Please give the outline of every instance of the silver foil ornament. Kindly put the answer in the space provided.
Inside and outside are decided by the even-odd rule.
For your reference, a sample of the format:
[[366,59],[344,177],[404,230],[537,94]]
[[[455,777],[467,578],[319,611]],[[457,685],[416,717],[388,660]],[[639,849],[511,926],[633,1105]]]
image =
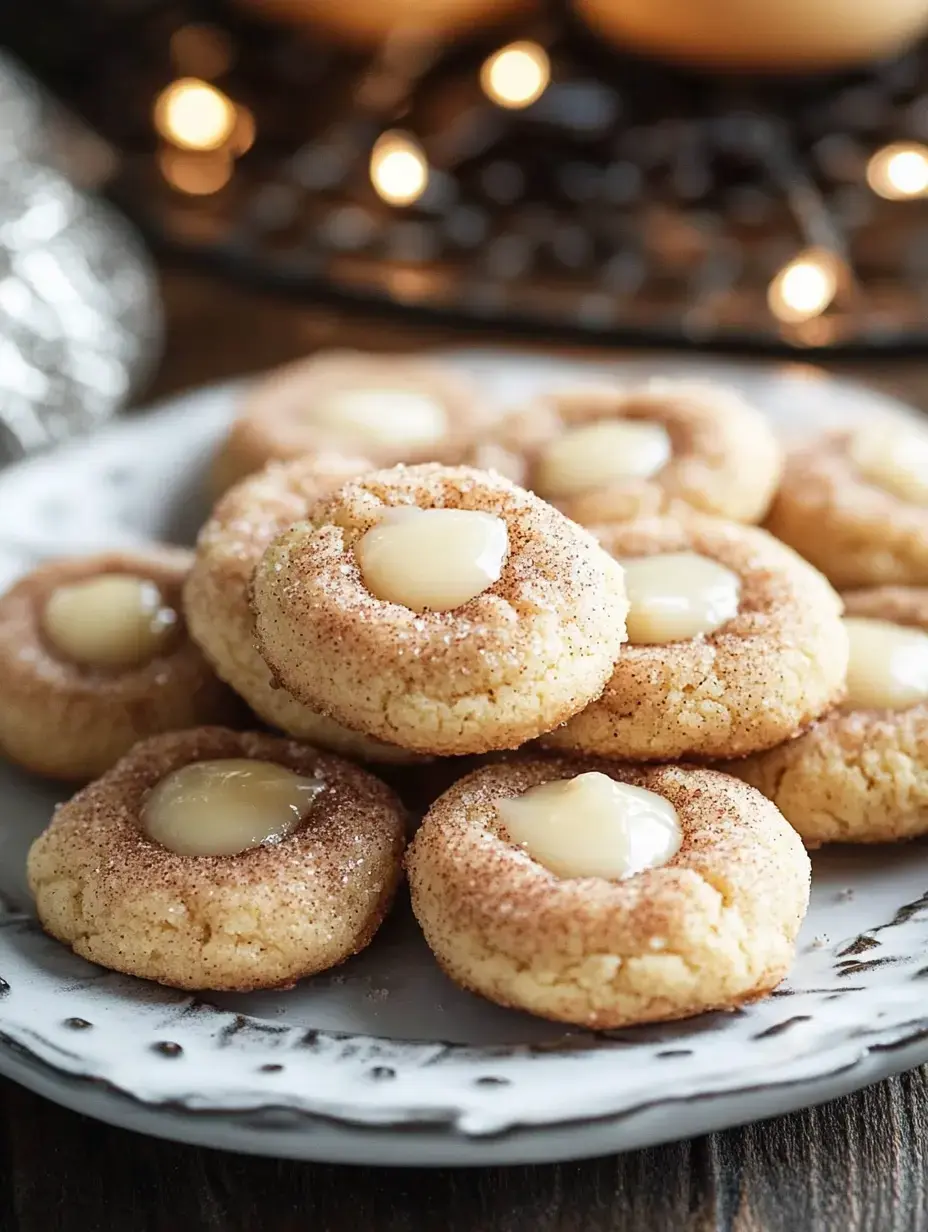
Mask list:
[[7,461],[72,435],[88,431],[123,406],[148,372],[161,347],[161,320],[154,273],[146,252],[128,223],[108,205],[76,187],[73,178],[64,173],[77,128],[48,101],[19,68],[0,56],[0,461]]

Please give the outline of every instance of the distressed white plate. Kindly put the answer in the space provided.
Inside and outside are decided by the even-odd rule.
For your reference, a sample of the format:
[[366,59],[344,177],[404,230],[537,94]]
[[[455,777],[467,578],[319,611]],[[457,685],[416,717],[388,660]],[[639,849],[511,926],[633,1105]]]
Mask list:
[[[928,1058],[928,845],[828,852],[816,858],[812,904],[793,973],[772,998],[735,1014],[714,1014],[679,1024],[598,1034],[570,1031],[492,1006],[455,988],[439,973],[403,902],[366,953],[336,972],[284,993],[193,998],[94,968],[43,936],[29,914],[23,864],[29,841],[45,824],[61,790],[0,767],[0,1042],[0,1071],[63,1104],[127,1127],[173,1138],[257,1153],[365,1163],[494,1163],[545,1160],[603,1153],[690,1135],[827,1099]],[[0,475],[0,586],[47,555],[134,544],[156,537],[189,541],[204,513],[200,473],[238,398],[235,386],[199,391]],[[905,409],[871,392],[800,370],[714,365],[763,405],[786,434]],[[507,400],[570,366],[536,359],[465,354],[457,356]],[[668,369],[657,361],[636,370]]]

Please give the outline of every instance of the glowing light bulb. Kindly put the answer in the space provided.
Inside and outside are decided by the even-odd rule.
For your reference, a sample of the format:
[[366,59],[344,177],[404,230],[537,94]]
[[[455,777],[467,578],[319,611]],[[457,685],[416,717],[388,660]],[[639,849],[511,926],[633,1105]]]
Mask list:
[[788,324],[796,324],[810,320],[824,312],[834,299],[838,289],[840,262],[833,252],[812,248],[800,253],[782,268],[772,280],[768,289],[768,302],[771,312],[781,321]]
[[204,151],[217,150],[227,142],[236,125],[236,108],[229,98],[214,86],[195,78],[183,78],[175,81],[163,90],[156,101],[154,116],[156,128],[164,138],[182,149]]
[[550,81],[550,61],[545,49],[535,42],[521,41],[503,47],[487,59],[481,67],[480,80],[483,91],[492,101],[505,108],[514,109],[525,108],[537,100],[543,93]]
[[372,150],[370,162],[370,175],[373,186],[380,197],[389,204],[403,206],[411,204],[420,198],[427,187],[429,175],[428,163],[421,148],[415,140],[407,134],[397,131],[383,133],[377,140]]
[[928,147],[915,143],[896,142],[881,148],[872,155],[867,166],[867,180],[872,190],[880,196],[889,200],[901,200],[928,195]]
[[166,147],[159,152],[159,167],[165,180],[176,190],[192,196],[208,196],[220,191],[230,181],[233,171],[233,160],[228,151],[195,152]]

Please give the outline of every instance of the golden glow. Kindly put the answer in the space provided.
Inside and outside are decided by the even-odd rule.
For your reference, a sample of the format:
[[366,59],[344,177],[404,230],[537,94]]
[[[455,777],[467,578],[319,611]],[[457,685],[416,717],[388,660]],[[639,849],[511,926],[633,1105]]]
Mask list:
[[415,140],[407,134],[394,130],[382,134],[374,144],[370,161],[370,175],[373,186],[380,197],[389,204],[405,206],[411,204],[420,198],[427,187],[429,174],[427,161],[421,148]]
[[236,123],[236,108],[229,98],[214,86],[195,78],[181,78],[164,89],[156,101],[154,117],[156,128],[164,138],[182,149],[202,151],[219,150],[232,136]]
[[231,38],[226,32],[217,26],[205,23],[191,23],[178,28],[170,38],[171,58],[176,71],[209,80],[229,71],[236,58]]
[[520,41],[501,48],[486,60],[481,68],[480,77],[481,86],[487,96],[500,106],[511,109],[519,109],[529,106],[541,96],[550,81],[550,61],[545,49],[535,42]]
[[159,167],[166,181],[174,188],[188,195],[205,196],[218,192],[230,181],[233,169],[233,161],[228,151],[194,152],[165,147],[159,153]]
[[867,168],[867,180],[872,190],[880,196],[889,200],[903,200],[928,195],[928,147],[917,143],[896,142],[888,145],[875,152],[870,159]]
[[249,109],[241,105],[237,105],[235,123],[229,142],[231,152],[236,158],[241,156],[249,150],[254,143],[256,132],[255,118]]
[[768,303],[773,315],[786,324],[796,324],[810,320],[824,312],[832,302],[838,290],[840,262],[833,252],[823,249],[812,248],[800,253],[782,268],[772,280],[768,289]]

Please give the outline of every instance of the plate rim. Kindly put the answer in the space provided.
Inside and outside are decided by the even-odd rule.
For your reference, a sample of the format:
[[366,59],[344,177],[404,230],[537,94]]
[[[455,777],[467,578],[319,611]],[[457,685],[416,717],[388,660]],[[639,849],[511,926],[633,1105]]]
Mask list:
[[[408,1166],[514,1164],[573,1159],[647,1146],[771,1116],[823,1102],[928,1060],[928,1016],[910,1023],[911,1031],[886,1044],[877,1039],[860,1044],[860,1054],[850,1063],[816,1076],[761,1083],[724,1091],[710,1090],[687,1097],[665,1097],[617,1114],[583,1116],[541,1124],[516,1124],[503,1132],[471,1136],[452,1127],[424,1126],[395,1122],[379,1127],[306,1112],[298,1113],[303,1132],[261,1129],[239,1122],[243,1115],[253,1120],[260,1108],[246,1113],[227,1108],[201,1109],[145,1099],[93,1074],[76,1075],[58,1067],[0,1029],[0,1073],[62,1105],[119,1126],[174,1140],[262,1155],[346,1163],[384,1163]],[[140,412],[108,423],[89,440],[73,442],[79,446],[117,437],[171,414],[176,416],[207,399],[229,403],[248,377],[199,386],[164,398]],[[641,1120],[682,1104],[701,1108],[697,1128],[680,1128],[690,1117],[669,1116],[665,1129],[640,1130]],[[512,350],[461,348],[450,353],[459,361],[548,359]],[[749,368],[754,372],[782,375],[783,364],[727,364],[709,358],[703,364],[683,356],[677,361],[687,369]],[[609,362],[567,358],[563,362],[582,369],[653,368],[657,365],[647,359]],[[888,407],[906,407],[892,396],[828,375],[827,380],[842,388],[860,389]],[[10,476],[69,449],[65,447],[13,465],[0,475],[0,488]],[[761,1090],[767,1095],[764,1111],[751,1111],[751,1100]],[[434,353],[449,356],[448,348]]]
[[[210,1109],[196,1110],[167,1102],[153,1103],[121,1090],[98,1076],[67,1074],[0,1031],[0,1074],[59,1106],[118,1128],[173,1142],[255,1156],[327,1164],[413,1168],[525,1166],[582,1160],[653,1147],[764,1121],[827,1103],[928,1062],[928,1015],[912,1035],[890,1046],[866,1045],[853,1063],[815,1078],[751,1086],[728,1092],[654,1101],[645,1111],[655,1116],[668,1107],[685,1111],[672,1122],[642,1133],[637,1127],[639,1111],[536,1126],[516,1126],[497,1134],[468,1137],[447,1126],[366,1126],[330,1119],[314,1113],[301,1113],[290,1130],[256,1127],[247,1120],[252,1113]],[[758,1090],[783,1095],[759,1113],[749,1103]],[[688,1129],[685,1108],[699,1107],[698,1125]],[[884,1065],[873,1061],[882,1055],[889,1058]]]

